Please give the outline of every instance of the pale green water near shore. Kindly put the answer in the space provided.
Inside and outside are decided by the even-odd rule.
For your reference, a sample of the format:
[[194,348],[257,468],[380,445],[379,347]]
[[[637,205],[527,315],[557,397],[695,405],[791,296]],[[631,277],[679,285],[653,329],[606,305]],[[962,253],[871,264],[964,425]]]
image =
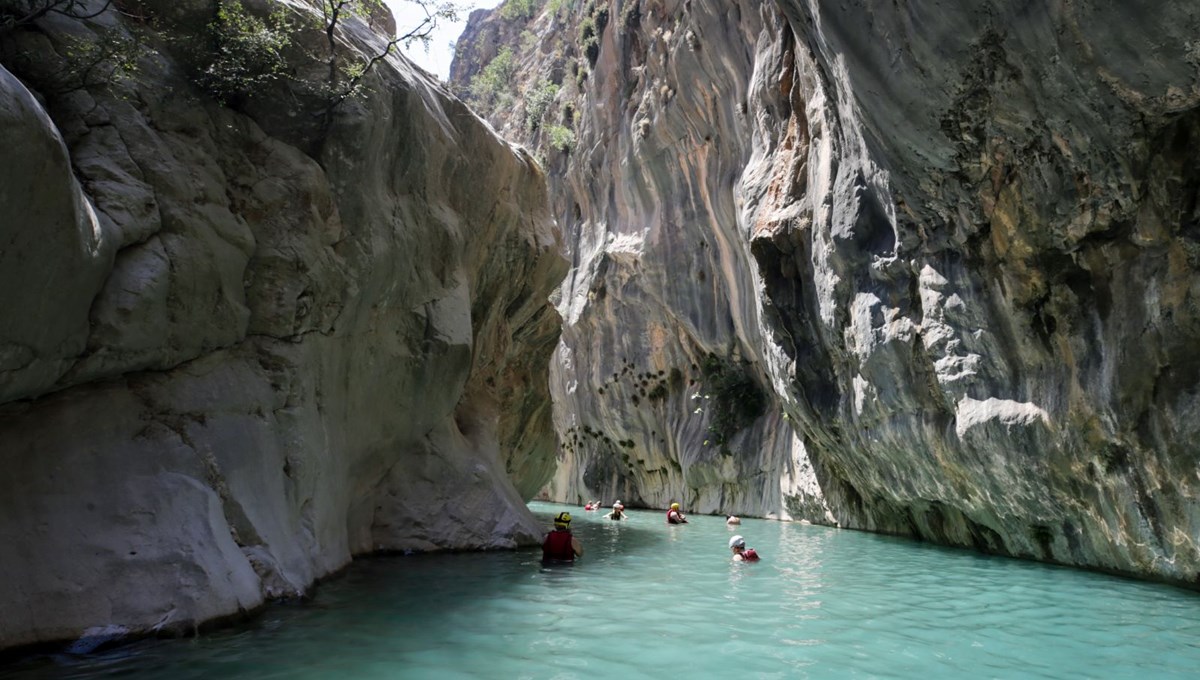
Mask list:
[[141,643],[97,655],[34,660],[0,668],[0,678],[390,678],[592,678],[771,678],[1133,678],[1196,677],[1200,672],[1200,596],[1178,589],[828,528],[749,520],[737,529],[765,558],[757,564],[731,564],[726,544],[732,532],[719,517],[692,517],[690,525],[666,526],[661,512],[633,512],[629,522],[615,523],[579,509],[534,502],[533,511],[546,521],[561,509],[570,509],[587,555],[576,565],[543,569],[539,552],[433,555],[364,560],[321,589],[310,604],[273,607],[251,625],[190,640]]

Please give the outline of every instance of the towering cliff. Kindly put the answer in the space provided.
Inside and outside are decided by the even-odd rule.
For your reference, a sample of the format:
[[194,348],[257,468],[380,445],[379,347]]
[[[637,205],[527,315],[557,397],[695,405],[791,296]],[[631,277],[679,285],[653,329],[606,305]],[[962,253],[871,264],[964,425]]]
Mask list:
[[[771,14],[749,8],[739,21],[726,21],[721,3],[695,10],[699,16],[711,13],[713,36],[724,48],[708,50],[689,48],[682,4],[551,3],[522,27],[491,27],[503,18],[476,12],[463,35],[452,73],[461,92],[483,106],[502,133],[526,142],[542,156],[551,175],[552,195],[573,267],[561,294],[564,334],[552,370],[556,417],[564,458],[547,493],[559,501],[602,496],[660,508],[677,499],[698,512],[724,510],[763,516],[788,516],[791,509],[822,509],[811,466],[783,411],[763,358],[752,262],[738,230],[739,201],[731,187],[752,156],[752,121],[739,94],[750,86],[755,44]],[[515,53],[514,78],[499,88],[491,84],[504,48],[494,46],[503,36],[516,34],[526,49]],[[553,102],[543,106],[544,93],[557,89]]]
[[[0,648],[47,640],[192,628],[202,622],[254,608],[267,598],[296,595],[358,554],[376,551],[512,547],[540,531],[523,502],[551,473],[555,454],[546,370],[561,324],[547,298],[567,270],[547,206],[544,178],[529,156],[500,141],[470,110],[399,56],[372,66],[361,93],[341,101],[311,85],[327,82],[326,37],[315,4],[246,2],[250,16],[275,16],[292,34],[282,53],[289,78],[266,80],[220,102],[198,89],[187,30],[212,25],[216,3],[146,1],[80,20],[53,13],[4,33],[0,89],[0,138],[6,160],[0,173],[0,451]],[[343,18],[333,34],[342,61],[363,64],[387,42],[357,18]],[[81,45],[125,47],[130,64],[119,66],[115,48],[88,62],[105,76],[94,82],[78,78]]]
[[[545,493],[563,501],[604,494],[658,506],[676,498],[697,510],[788,516],[1192,584],[1200,582],[1197,506],[1200,372],[1200,165],[1194,152],[1200,128],[1200,7],[1168,0],[1149,12],[1133,3],[1031,5],[999,0],[979,4],[704,0],[552,1],[522,23],[504,87],[517,96],[496,102],[496,47],[475,53],[462,41],[453,74],[503,132],[544,154],[573,266],[559,304],[566,324],[552,371],[556,425],[563,440],[563,465]],[[465,35],[512,36],[516,28],[488,29],[500,16],[478,14]]]

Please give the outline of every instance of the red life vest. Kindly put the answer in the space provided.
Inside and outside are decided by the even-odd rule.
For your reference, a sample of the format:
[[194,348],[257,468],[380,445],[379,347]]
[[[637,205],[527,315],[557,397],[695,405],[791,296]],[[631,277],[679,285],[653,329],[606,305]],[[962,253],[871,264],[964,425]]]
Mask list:
[[757,561],[761,558],[754,549],[748,548],[741,553],[743,560],[748,562]]
[[556,530],[547,534],[543,543],[543,561],[574,561],[575,555],[572,545],[572,533],[568,530]]
[[[672,509],[667,511],[666,519],[667,523],[674,524],[678,524],[685,523],[679,511]],[[676,516],[673,520],[672,513],[675,513]]]

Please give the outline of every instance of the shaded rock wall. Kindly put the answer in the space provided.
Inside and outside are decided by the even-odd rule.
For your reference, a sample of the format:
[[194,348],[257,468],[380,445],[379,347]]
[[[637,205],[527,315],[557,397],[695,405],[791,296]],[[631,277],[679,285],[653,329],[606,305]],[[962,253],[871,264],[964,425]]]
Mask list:
[[[100,30],[134,31],[143,45],[138,72],[129,79],[64,93],[37,93],[0,67],[0,137],[10,153],[0,175],[0,274],[6,303],[0,308],[0,605],[0,647],[97,635],[189,630],[200,622],[253,609],[267,598],[296,595],[358,554],[376,551],[513,547],[536,539],[540,529],[522,502],[546,479],[554,457],[546,367],[559,333],[559,318],[546,299],[565,271],[541,175],[529,156],[498,140],[468,109],[400,57],[390,58],[372,73],[366,96],[347,101],[317,138],[314,109],[289,83],[248,98],[239,113],[202,96],[184,78],[166,36],[104,13],[89,23],[49,17],[36,30],[7,36],[9,54],[36,54],[51,69],[63,60],[72,35],[95,40]],[[360,56],[380,50],[380,38],[354,19],[339,38]],[[320,72],[299,44],[290,56],[296,73]],[[187,12],[193,5],[143,3],[143,11]]]
[[[820,342],[830,350],[838,401],[798,414],[846,493],[847,512],[865,526],[1013,554],[1187,581],[1197,577],[1195,412],[1199,374],[1191,350],[1197,336],[1196,163],[1181,157],[1196,132],[1200,79],[1191,36],[1200,25],[1200,11],[1188,3],[1166,3],[1147,16],[1132,4],[1090,8],[1065,2],[1037,12],[1013,2],[944,11],[918,6],[901,9],[866,2],[843,7],[781,3],[797,45],[797,84],[806,105],[791,110],[810,129],[808,188],[799,220],[788,224],[756,216],[754,226],[771,242],[803,226],[822,247],[800,261],[754,236],[761,263],[792,259],[803,274],[767,289],[784,302],[814,283],[825,291],[811,310],[822,323],[801,342]],[[821,426],[831,420],[854,425],[839,431]]]
[[[573,265],[559,306],[567,323],[553,369],[557,427],[564,439],[563,464],[546,494],[561,501],[613,494],[657,506],[676,498],[700,510],[772,514],[908,535],[995,552],[1192,583],[1197,577],[1197,436],[1198,241],[1200,178],[1194,152],[1200,107],[1199,12],[1192,3],[1168,2],[1147,13],[1135,4],[937,4],[625,0],[587,4],[576,15],[536,18],[564,35],[602,6],[608,18],[593,61],[579,46],[539,44],[522,54],[523,73],[572,60],[586,71],[578,89],[563,86],[580,116],[574,149],[556,156],[534,132],[521,137],[547,155],[559,219],[566,229]],[[745,386],[705,370],[709,353],[738,366],[768,395],[760,418],[727,417],[714,403],[721,388]],[[632,403],[627,378],[680,370],[664,399]],[[489,113],[496,127],[519,137],[520,108]],[[714,421],[737,430],[714,447]]]

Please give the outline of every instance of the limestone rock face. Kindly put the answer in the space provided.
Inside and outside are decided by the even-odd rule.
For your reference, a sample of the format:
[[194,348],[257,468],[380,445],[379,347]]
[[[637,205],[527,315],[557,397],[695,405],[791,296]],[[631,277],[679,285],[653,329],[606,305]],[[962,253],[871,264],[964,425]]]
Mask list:
[[[772,199],[769,182],[743,186],[760,204],[747,220],[763,274],[791,259],[799,275],[767,286],[769,296],[784,305],[815,284],[820,293],[806,315],[820,320],[813,333],[790,333],[795,343],[827,346],[836,399],[798,415],[810,431],[810,447],[837,469],[839,495],[858,525],[1018,555],[1193,583],[1200,574],[1195,500],[1199,369],[1195,353],[1200,295],[1197,193],[1200,166],[1186,149],[1200,130],[1200,70],[1191,37],[1200,26],[1200,9],[1189,3],[1164,3],[1148,15],[1131,3],[1027,13],[1016,3],[990,2],[985,11],[959,6],[925,16],[877,3],[821,6],[781,2],[796,49],[792,121],[807,128],[805,192]],[[817,244],[800,260],[773,245],[799,227]],[[771,213],[785,203],[799,206],[797,219],[777,220]],[[822,425],[830,420],[851,425],[838,430]]]
[[0,168],[0,200],[6,208],[0,227],[0,241],[7,245],[0,252],[0,281],[7,293],[0,311],[0,400],[6,401],[47,389],[67,370],[86,346],[88,310],[106,275],[116,249],[104,237],[98,217],[71,172],[70,160],[57,130],[35,98],[7,70],[0,70],[0,139],[8,159]]
[[1194,149],[1200,126],[1200,9],[1188,2],[1161,2],[1152,13],[1133,3],[1036,9],[1003,0],[974,5],[711,0],[587,2],[581,16],[538,16],[531,23],[571,37],[586,18],[598,27],[595,45],[538,43],[522,51],[519,87],[568,63],[558,103],[579,113],[569,154],[548,148],[543,130],[522,129],[522,105],[492,111],[492,124],[544,152],[573,263],[559,303],[566,325],[551,375],[565,463],[544,493],[562,501],[603,495],[658,506],[677,499],[697,510],[788,516],[1186,583],[1200,577],[1197,521],[1200,304],[1200,169]]
[[[172,54],[148,39],[135,76],[99,87],[35,94],[0,67],[0,138],[8,152],[0,174],[0,254],[0,470],[0,647],[86,636],[180,630],[256,607],[267,598],[297,595],[356,555],[378,551],[505,548],[535,541],[541,531],[523,503],[547,478],[555,454],[546,370],[561,324],[547,298],[566,272],[541,173],[528,155],[501,141],[469,110],[399,56],[373,70],[366,95],[343,103],[319,138],[303,137],[313,113],[301,99],[277,92],[236,112],[195,91]],[[117,16],[107,13],[88,23],[50,17],[37,33],[7,38],[53,67],[69,34],[98,40],[100,30],[124,30]],[[355,19],[339,38],[360,55],[377,53],[382,40]]]
[[[492,107],[488,119],[505,134],[531,145],[547,162],[556,214],[565,231],[573,269],[562,289],[563,336],[552,369],[556,426],[562,439],[563,459],[545,493],[550,499],[572,501],[601,497],[656,508],[680,500],[690,511],[827,518],[813,465],[785,413],[786,391],[776,389],[759,310],[761,304],[754,260],[738,227],[743,205],[733,186],[754,155],[755,116],[746,108],[745,94],[753,81],[756,43],[772,30],[771,13],[756,3],[709,2],[581,3],[577,13],[544,11],[520,27],[497,26],[499,15],[472,14],[451,73],[463,93],[495,52],[495,37],[521,33],[543,37],[522,43],[511,106]],[[549,83],[558,86],[557,100],[537,119],[532,104]],[[552,129],[570,128],[577,141],[567,153],[553,144]],[[581,44],[581,19],[594,27],[594,44]],[[702,22],[714,49],[698,43],[695,22]],[[483,43],[476,53],[467,39],[474,35]]]

